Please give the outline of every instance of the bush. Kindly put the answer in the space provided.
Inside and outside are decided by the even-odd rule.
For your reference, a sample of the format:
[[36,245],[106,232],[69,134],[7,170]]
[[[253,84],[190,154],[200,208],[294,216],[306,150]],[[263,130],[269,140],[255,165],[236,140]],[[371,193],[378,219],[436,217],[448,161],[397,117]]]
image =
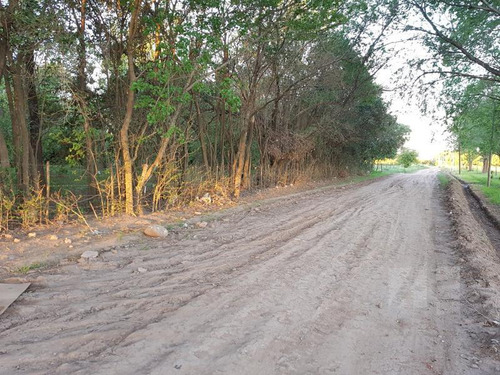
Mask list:
[[404,149],[399,155],[397,160],[399,164],[403,166],[405,168],[407,168],[413,164],[417,163],[418,159],[417,160],[418,154],[415,150]]

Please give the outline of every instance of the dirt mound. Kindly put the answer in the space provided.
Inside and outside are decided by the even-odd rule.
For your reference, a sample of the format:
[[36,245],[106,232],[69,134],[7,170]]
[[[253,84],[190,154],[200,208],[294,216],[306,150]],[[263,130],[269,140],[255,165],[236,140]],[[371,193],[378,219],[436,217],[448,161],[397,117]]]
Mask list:
[[464,298],[465,302],[470,308],[478,327],[481,345],[484,350],[496,360],[500,360],[499,349],[500,351],[500,292],[500,261],[497,251],[490,240],[484,226],[475,219],[463,186],[457,180],[452,179],[448,187],[448,202],[451,216],[457,238],[457,247],[460,253],[462,265],[462,276],[467,286]]

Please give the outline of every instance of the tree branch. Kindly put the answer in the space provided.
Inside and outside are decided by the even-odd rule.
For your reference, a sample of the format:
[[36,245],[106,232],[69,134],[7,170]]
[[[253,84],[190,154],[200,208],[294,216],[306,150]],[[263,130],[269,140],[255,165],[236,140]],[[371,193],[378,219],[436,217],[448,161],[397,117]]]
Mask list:
[[494,75],[500,77],[500,70],[494,67],[482,60],[476,57],[461,44],[457,41],[447,36],[438,28],[434,22],[429,16],[423,7],[417,2],[412,2],[420,11],[422,15],[432,28],[437,36],[444,41],[449,44],[453,46],[458,50],[468,59],[478,65],[484,68],[485,70]]

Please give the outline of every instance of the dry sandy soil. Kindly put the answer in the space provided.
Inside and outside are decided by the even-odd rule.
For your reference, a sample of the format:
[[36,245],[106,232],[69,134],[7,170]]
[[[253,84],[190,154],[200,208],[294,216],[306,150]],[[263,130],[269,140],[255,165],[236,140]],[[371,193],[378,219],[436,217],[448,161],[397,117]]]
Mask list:
[[449,212],[434,169],[413,174],[396,175],[367,184],[345,188],[324,188],[260,202],[211,217],[208,228],[177,229],[163,241],[137,237],[100,255],[95,261],[68,264],[26,276],[35,283],[0,318],[0,374],[446,374],[500,374],[500,365],[486,336],[497,337],[498,327],[483,324],[489,311],[480,309],[495,290],[483,284],[481,298],[469,299],[471,291],[488,276],[473,272],[474,260],[466,256],[468,238],[457,239],[456,230],[460,229],[460,215],[468,215],[465,204],[459,214]]

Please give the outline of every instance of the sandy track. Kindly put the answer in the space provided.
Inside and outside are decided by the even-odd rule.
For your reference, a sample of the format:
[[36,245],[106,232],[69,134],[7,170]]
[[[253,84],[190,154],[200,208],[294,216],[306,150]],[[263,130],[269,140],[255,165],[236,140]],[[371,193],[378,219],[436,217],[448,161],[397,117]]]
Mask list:
[[[145,239],[113,252],[104,253],[99,261],[88,265],[69,265],[50,272],[0,318],[0,374],[313,374],[457,374],[482,373],[480,369],[470,369],[460,356],[470,344],[458,324],[462,318],[460,271],[451,245],[451,228],[440,198],[435,171],[428,170],[414,174],[393,176],[364,186],[343,189],[327,188],[270,201],[258,207],[237,210],[212,222],[210,228],[180,231],[163,242]],[[148,268],[146,273],[137,272],[138,267]]]

